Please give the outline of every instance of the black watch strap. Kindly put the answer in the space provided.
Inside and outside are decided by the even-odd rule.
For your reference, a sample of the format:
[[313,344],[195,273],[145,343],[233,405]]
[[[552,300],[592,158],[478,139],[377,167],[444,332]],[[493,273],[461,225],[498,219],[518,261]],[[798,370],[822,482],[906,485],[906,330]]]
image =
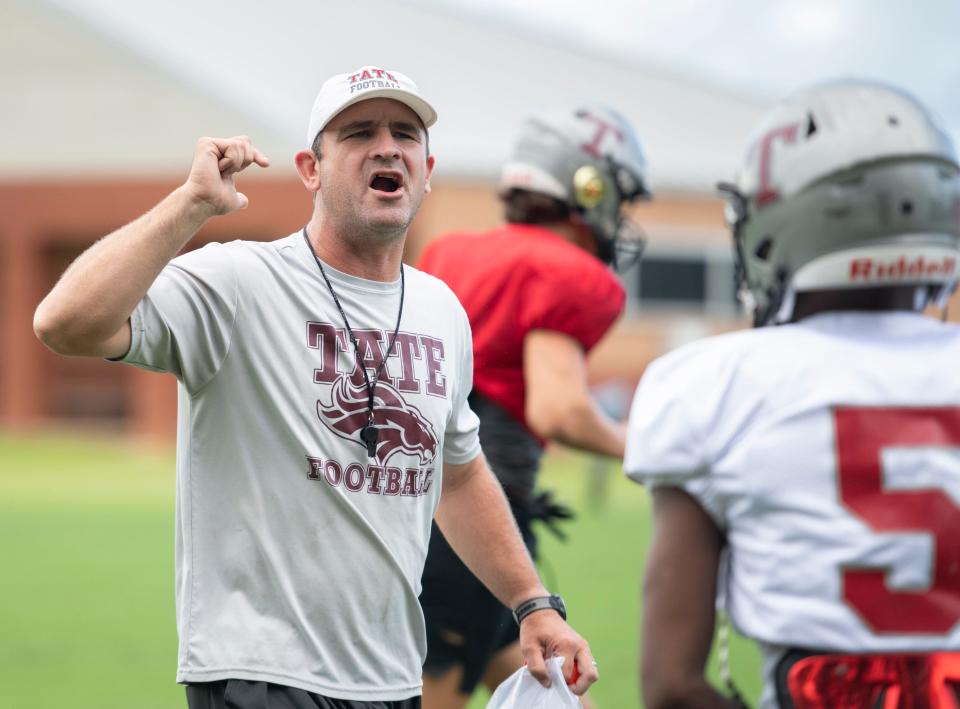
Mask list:
[[549,595],[530,599],[522,603],[513,610],[513,615],[518,626],[526,616],[538,610],[551,609],[556,611],[565,621],[567,617],[565,605],[561,597],[557,595]]

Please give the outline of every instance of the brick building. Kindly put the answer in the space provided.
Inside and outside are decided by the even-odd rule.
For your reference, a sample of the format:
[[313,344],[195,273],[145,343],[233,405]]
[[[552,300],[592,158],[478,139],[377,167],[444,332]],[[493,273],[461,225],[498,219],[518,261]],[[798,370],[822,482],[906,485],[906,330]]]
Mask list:
[[[381,0],[342,5],[288,0],[273,5],[263,46],[255,52],[229,47],[220,63],[201,53],[206,44],[185,30],[175,38],[163,23],[203,24],[203,4],[196,5],[189,19],[176,16],[188,3],[167,2],[148,17],[138,17],[133,4],[116,16],[50,0],[7,0],[0,25],[0,60],[6,89],[0,96],[5,127],[0,143],[0,427],[18,429],[64,424],[103,427],[162,439],[173,434],[176,389],[174,379],[94,360],[60,358],[46,351],[32,334],[32,311],[68,263],[93,241],[142,213],[184,178],[196,136],[250,134],[275,166],[241,181],[251,207],[210,224],[196,240],[263,239],[289,234],[306,221],[311,203],[291,168],[314,93],[324,77],[374,60],[414,76],[442,114],[430,142],[438,161],[433,190],[412,227],[406,260],[413,261],[426,241],[447,230],[490,227],[500,222],[494,176],[520,113],[530,105],[581,96],[617,105],[638,127],[650,159],[650,178],[657,200],[636,210],[650,240],[643,264],[622,276],[631,295],[626,317],[591,359],[593,380],[634,383],[650,359],[681,341],[742,324],[733,302],[732,263],[720,202],[711,192],[714,180],[729,177],[747,128],[764,104],[652,71],[541,44],[496,28],[410,6],[369,30],[360,44],[351,33],[326,33],[322,58],[305,67],[291,63],[291,48],[302,25],[346,23],[357,9],[388,17],[397,5]],[[479,66],[457,48],[474,45],[499,47],[489,63]],[[395,42],[387,59],[379,48],[404,31],[431,37],[430,43]],[[258,23],[246,6],[224,22]],[[243,36],[243,27],[227,27],[220,34]]]

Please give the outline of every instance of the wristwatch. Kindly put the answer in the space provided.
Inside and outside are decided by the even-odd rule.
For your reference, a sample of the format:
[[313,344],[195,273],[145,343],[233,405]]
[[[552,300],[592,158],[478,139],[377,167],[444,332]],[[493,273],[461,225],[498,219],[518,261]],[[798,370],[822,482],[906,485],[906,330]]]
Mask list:
[[562,599],[559,595],[549,595],[530,599],[522,603],[513,610],[513,615],[518,626],[526,616],[536,611],[546,609],[552,609],[559,613],[562,618],[566,621],[567,615],[565,605]]

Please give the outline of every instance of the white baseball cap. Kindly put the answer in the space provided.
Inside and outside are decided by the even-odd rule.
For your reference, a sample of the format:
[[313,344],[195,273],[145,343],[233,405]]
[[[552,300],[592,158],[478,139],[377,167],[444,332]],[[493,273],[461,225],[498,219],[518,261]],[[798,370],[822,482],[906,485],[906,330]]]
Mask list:
[[427,129],[437,121],[437,114],[433,107],[421,96],[415,83],[407,76],[399,72],[366,65],[353,72],[334,76],[324,82],[313,104],[308,125],[307,144],[311,145],[319,132],[326,126],[329,121],[347,107],[364,100],[376,98],[390,98],[405,104],[417,114]]

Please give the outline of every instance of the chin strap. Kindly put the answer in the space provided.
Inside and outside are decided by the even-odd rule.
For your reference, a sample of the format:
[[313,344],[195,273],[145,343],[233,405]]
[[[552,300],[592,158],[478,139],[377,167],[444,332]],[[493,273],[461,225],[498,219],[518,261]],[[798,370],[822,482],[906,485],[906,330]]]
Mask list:
[[729,656],[730,643],[729,639],[730,631],[730,620],[724,611],[717,611],[717,656],[719,677],[726,689],[728,696],[735,705],[743,709],[750,709],[733,680],[730,669]]
[[941,319],[944,323],[948,321],[949,301],[954,292],[956,292],[958,285],[957,281],[953,281],[942,286],[936,294],[932,298],[941,311]]

